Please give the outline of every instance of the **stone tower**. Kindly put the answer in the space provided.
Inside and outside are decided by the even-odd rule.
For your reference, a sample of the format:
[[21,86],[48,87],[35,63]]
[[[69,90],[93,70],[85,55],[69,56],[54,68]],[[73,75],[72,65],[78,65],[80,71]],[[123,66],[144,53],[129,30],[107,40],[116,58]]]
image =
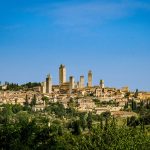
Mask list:
[[41,85],[41,91],[42,93],[46,93],[46,82],[42,82]]
[[74,89],[75,85],[74,77],[72,76],[70,76],[69,81],[69,85],[70,95],[72,93],[72,89]]
[[51,93],[52,91],[52,79],[50,75],[51,74],[49,74],[46,79],[46,93]]
[[100,80],[100,88],[104,88],[104,80]]
[[88,87],[92,87],[92,72],[91,69],[88,73]]
[[84,76],[80,76],[80,82],[79,86],[80,88],[84,88]]
[[65,66],[61,64],[59,68],[59,83],[60,85],[66,82],[66,70]]

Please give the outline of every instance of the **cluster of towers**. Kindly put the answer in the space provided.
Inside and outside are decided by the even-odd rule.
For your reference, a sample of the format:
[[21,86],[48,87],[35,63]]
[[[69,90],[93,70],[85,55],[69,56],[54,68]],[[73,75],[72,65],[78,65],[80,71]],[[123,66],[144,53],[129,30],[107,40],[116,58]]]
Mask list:
[[[80,76],[80,81],[76,83],[75,84],[75,80],[73,76],[70,76],[69,79],[70,86],[73,90],[76,86],[76,88],[84,88],[85,84],[84,86],[85,79],[84,81],[84,76]],[[61,64],[59,68],[59,84],[61,85],[65,83],[67,83],[66,80],[66,70],[65,66]],[[88,73],[88,82],[87,86],[90,87],[92,87],[92,72],[91,69]]]
[[[75,80],[73,76],[70,76],[69,78],[69,82],[67,82],[66,77],[66,68],[65,66],[61,64],[59,68],[59,86],[62,87],[60,86],[64,86],[68,87],[70,92],[72,91],[72,89],[78,88],[83,89],[85,86],[85,80],[83,75],[79,77],[81,78],[80,79],[79,82],[75,82]],[[44,93],[51,93],[52,91],[52,79],[50,75],[48,75],[45,82],[42,82],[41,87],[41,92]],[[89,87],[89,88],[93,86],[92,84],[93,78],[92,72],[91,69],[88,73],[88,80],[87,87]],[[103,88],[104,88],[104,81],[102,80],[100,80],[100,87]]]
[[47,75],[46,81],[42,82],[41,85],[41,91],[42,93],[46,93],[50,94],[52,91],[52,79],[50,75],[51,74]]

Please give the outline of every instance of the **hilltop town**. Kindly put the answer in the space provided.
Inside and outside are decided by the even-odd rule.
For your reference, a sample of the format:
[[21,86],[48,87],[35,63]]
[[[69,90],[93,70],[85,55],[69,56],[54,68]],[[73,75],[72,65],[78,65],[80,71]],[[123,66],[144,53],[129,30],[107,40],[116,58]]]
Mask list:
[[131,104],[134,101],[138,107],[142,101],[146,104],[150,97],[150,93],[146,92],[139,92],[138,90],[135,92],[130,91],[128,87],[123,87],[120,89],[105,87],[104,80],[100,80],[99,86],[93,86],[93,75],[91,69],[88,73],[88,82],[86,87],[84,81],[85,81],[84,76],[80,76],[80,81],[76,83],[73,76],[69,76],[69,81],[67,81],[66,76],[66,67],[61,64],[59,68],[59,85],[53,85],[51,76],[49,75],[46,77],[45,81],[39,84],[32,85],[32,88],[25,88],[18,90],[9,90],[7,82],[5,85],[1,85],[0,98],[0,104],[17,104],[24,105],[25,102],[32,103],[33,98],[35,97],[36,101],[32,108],[33,111],[42,111],[47,107],[49,102],[55,103],[58,102],[64,105],[65,108],[67,108],[70,102],[74,103],[74,108],[81,112],[92,112],[96,114],[100,114],[103,112],[110,111],[112,115],[117,116],[127,117],[135,115],[132,111],[132,106],[127,104]]
[[116,149],[117,146],[124,147],[124,146],[129,149],[134,146],[135,148],[141,147],[141,149],[147,149],[150,139],[150,126],[150,112],[149,114],[150,106],[150,93],[146,92],[141,92],[137,90],[135,92],[130,91],[128,87],[123,87],[120,89],[108,87],[105,87],[104,80],[100,80],[99,85],[93,85],[93,75],[91,70],[87,73],[88,81],[87,85],[85,87],[85,78],[82,74],[79,79],[81,80],[76,82],[74,77],[70,76],[68,82],[66,78],[66,68],[64,65],[60,65],[59,70],[59,85],[53,85],[52,78],[50,74],[46,77],[45,81],[37,83],[31,83],[31,82],[21,85],[6,82],[5,85],[1,84],[0,89],[0,147],[3,149],[16,149],[16,147],[20,149],[39,149],[58,149],[75,149],[94,149],[98,147],[98,149]]

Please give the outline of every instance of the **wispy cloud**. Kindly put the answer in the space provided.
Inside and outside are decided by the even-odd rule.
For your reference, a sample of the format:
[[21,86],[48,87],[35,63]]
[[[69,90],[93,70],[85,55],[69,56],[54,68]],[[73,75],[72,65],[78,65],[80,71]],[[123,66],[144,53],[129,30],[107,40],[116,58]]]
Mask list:
[[135,14],[137,10],[150,10],[150,5],[149,3],[141,2],[137,0],[118,0],[110,1],[111,0],[94,1],[94,0],[90,2],[84,2],[70,3],[64,2],[66,3],[59,3],[55,4],[45,5],[42,7],[37,8],[29,9],[30,12],[34,12],[49,16],[53,21],[54,24],[59,25],[63,27],[79,27],[89,25],[87,26],[99,24],[106,22],[110,20],[118,19],[134,15]]

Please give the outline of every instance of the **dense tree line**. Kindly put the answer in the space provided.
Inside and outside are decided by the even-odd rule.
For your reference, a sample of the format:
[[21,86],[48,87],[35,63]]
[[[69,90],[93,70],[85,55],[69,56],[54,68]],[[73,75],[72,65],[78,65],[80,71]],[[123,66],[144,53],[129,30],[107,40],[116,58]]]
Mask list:
[[28,82],[28,83],[21,85],[21,87],[28,88],[32,88],[38,86],[42,85],[40,84],[42,83],[32,82]]
[[136,100],[132,99],[133,100],[127,100],[129,101],[125,103],[124,109],[127,110],[131,110],[135,112],[139,113],[144,110],[145,111],[150,110],[150,99],[144,100],[140,100],[139,104],[138,102],[137,104]]
[[150,136],[149,136],[144,132],[139,129],[130,128],[126,127],[119,127],[119,128],[114,124],[116,123],[111,122],[106,126],[108,127],[101,127],[101,125],[93,126],[86,132],[83,132],[81,126],[80,128],[80,124],[79,120],[72,121],[71,128],[73,130],[69,130],[70,128],[68,125],[68,129],[63,127],[61,124],[58,124],[52,123],[50,127],[46,126],[42,127],[38,126],[34,120],[33,121],[21,124],[20,123],[3,125],[0,128],[1,128],[0,133],[0,148],[3,149],[51,149],[62,149],[66,150],[70,149],[70,150],[74,149],[78,150],[79,149],[88,149],[86,150],[93,149],[106,149],[110,150],[115,149],[124,149],[122,150],[131,149],[135,149],[144,150],[149,149],[150,145]]
[[139,117],[132,117],[127,119],[127,125],[129,126],[133,126],[135,127],[141,125],[139,126],[146,125],[150,125],[150,100],[148,99],[144,101],[142,100],[141,99],[140,103],[137,103],[134,99],[132,100],[131,100],[127,102],[126,103],[124,108],[125,110],[129,110],[137,113]]
[[9,83],[5,84],[7,85],[7,90],[17,91],[23,88],[20,87],[22,86],[17,85],[19,84],[13,83]]
[[144,123],[138,127],[136,123],[137,118],[128,118],[128,124],[123,126],[118,126],[115,118],[110,115],[110,112],[106,112],[99,115],[95,115],[90,112],[88,113],[84,112],[80,113],[71,107],[66,109],[61,103],[52,103],[42,112],[33,112],[27,109],[28,105],[27,106],[15,105],[3,105],[3,109],[0,113],[0,149],[34,149],[48,149],[52,150],[59,149],[69,150],[76,149],[74,150],[83,149],[104,149],[108,150],[117,149],[134,149],[145,150],[150,147],[150,134],[149,128],[146,128]]
[[[5,82],[5,85],[7,85],[7,90],[16,91],[24,89],[31,89],[37,86],[40,86],[41,84],[42,83],[32,82],[34,83],[30,82],[29,82],[25,84],[20,85],[16,83],[13,83]],[[2,90],[2,87],[0,87],[0,90]]]
[[101,101],[98,99],[93,99],[93,101],[98,107],[103,106],[108,106],[106,105],[114,106],[118,106],[119,103],[115,101],[117,100],[102,101]]

